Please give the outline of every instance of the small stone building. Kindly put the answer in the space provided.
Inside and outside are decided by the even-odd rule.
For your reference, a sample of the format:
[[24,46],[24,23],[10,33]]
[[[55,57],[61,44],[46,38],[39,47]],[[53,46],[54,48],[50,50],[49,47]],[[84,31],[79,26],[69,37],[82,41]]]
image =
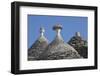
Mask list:
[[63,38],[62,37],[60,31],[61,33],[62,27],[60,24],[58,24],[54,26],[53,29],[56,33],[56,36],[54,40],[49,44],[45,50],[40,56],[41,60],[50,60],[63,59],[73,59],[82,58],[74,48],[68,44],[64,42]]
[[45,31],[43,27],[41,28],[40,29],[40,36],[34,43],[31,47],[30,49],[29,47],[28,54],[28,60],[38,60],[40,55],[45,49],[48,45],[48,41],[46,37],[45,38],[44,33]]
[[88,52],[87,41],[82,39],[80,32],[76,32],[75,35],[76,36],[74,36],[70,39],[68,43],[72,46],[77,50],[79,54],[85,58],[89,57],[88,56]]

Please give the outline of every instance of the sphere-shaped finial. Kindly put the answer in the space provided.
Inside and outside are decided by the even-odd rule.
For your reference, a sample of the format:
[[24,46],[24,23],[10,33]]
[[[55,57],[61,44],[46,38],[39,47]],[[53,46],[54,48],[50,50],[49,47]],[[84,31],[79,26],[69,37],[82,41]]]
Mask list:
[[61,33],[60,33],[62,29],[62,26],[60,24],[56,24],[53,28],[53,31],[54,29],[56,33],[56,37],[61,38],[62,38]]
[[62,30],[62,25],[60,24],[56,24],[53,28],[53,30],[60,30],[58,29]]

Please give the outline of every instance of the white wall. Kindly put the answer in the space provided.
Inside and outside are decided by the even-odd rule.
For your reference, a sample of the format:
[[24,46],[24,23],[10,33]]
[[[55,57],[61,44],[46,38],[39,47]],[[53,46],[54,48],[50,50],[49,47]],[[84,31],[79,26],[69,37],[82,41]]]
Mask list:
[[[11,51],[11,36],[10,38],[11,34],[10,32],[11,28],[11,5],[9,4],[15,0],[1,0],[0,3],[0,76],[12,76],[14,75],[10,73],[10,59],[11,53],[10,55]],[[20,0],[23,1],[38,2],[51,3],[66,4],[82,5],[98,6],[98,13],[100,13],[100,4],[100,0]],[[86,76],[84,75],[89,76],[87,75],[92,76],[99,76],[100,72],[100,68],[97,70],[88,70],[82,71],[84,70],[80,71],[69,71],[61,72],[45,73],[35,74],[33,75],[36,76],[67,76],[65,75],[69,76],[67,75],[71,76],[75,75],[80,76]],[[99,21],[98,25],[100,24],[99,19],[100,21],[100,14],[98,16],[98,23]],[[33,74],[26,74],[26,76],[32,76]],[[98,42],[100,42],[100,35],[99,36],[98,40],[99,38]],[[100,58],[100,52],[99,53],[98,51],[99,55],[98,57]],[[99,60],[99,68],[100,66],[100,59]],[[100,27],[99,25],[98,28]],[[100,29],[99,32],[100,33]],[[100,43],[99,44],[100,46]]]

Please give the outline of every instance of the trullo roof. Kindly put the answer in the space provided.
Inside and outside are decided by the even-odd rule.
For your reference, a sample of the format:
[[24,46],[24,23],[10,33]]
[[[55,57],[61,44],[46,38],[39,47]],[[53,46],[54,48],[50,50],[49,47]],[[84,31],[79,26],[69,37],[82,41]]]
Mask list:
[[54,40],[49,44],[45,50],[41,55],[40,58],[45,60],[49,60],[62,59],[70,59],[77,58],[81,58],[77,51],[71,46],[69,44],[65,43],[60,33],[60,32],[62,28],[63,27],[59,24],[58,24],[54,26],[53,29],[54,30],[56,31],[56,36]]
[[68,43],[69,43],[69,45],[73,46],[83,58],[87,58],[88,56],[88,49],[87,51],[88,47],[87,42],[88,41],[84,40],[83,39],[81,36],[80,32],[76,32],[75,35],[76,36],[74,36],[70,39]]
[[40,29],[40,37],[36,40],[28,51],[28,60],[35,60],[39,59],[40,54],[43,52],[48,45],[48,41],[46,37],[45,38],[44,33],[45,31],[43,27],[41,28]]

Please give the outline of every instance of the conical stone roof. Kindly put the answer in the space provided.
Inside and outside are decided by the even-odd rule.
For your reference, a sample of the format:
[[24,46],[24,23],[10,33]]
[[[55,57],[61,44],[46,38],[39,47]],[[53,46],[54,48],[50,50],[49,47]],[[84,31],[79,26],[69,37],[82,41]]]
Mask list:
[[87,58],[88,56],[88,49],[87,51],[88,47],[87,42],[85,39],[84,41],[80,34],[80,32],[76,32],[75,35],[76,36],[74,36],[69,40],[68,44],[74,47],[83,58]]
[[35,41],[31,47],[30,49],[29,47],[28,54],[28,60],[35,60],[39,59],[40,54],[43,52],[48,45],[48,41],[46,37],[44,35],[44,28],[40,28],[40,37]]
[[64,42],[64,41],[60,33],[61,29],[62,29],[61,25],[56,25],[52,28],[57,32],[56,35],[56,36],[54,40],[49,44],[45,50],[41,55],[40,58],[44,59],[45,60],[49,60],[62,59],[70,59],[77,58],[81,58],[77,51],[71,46],[69,44],[65,43]]

